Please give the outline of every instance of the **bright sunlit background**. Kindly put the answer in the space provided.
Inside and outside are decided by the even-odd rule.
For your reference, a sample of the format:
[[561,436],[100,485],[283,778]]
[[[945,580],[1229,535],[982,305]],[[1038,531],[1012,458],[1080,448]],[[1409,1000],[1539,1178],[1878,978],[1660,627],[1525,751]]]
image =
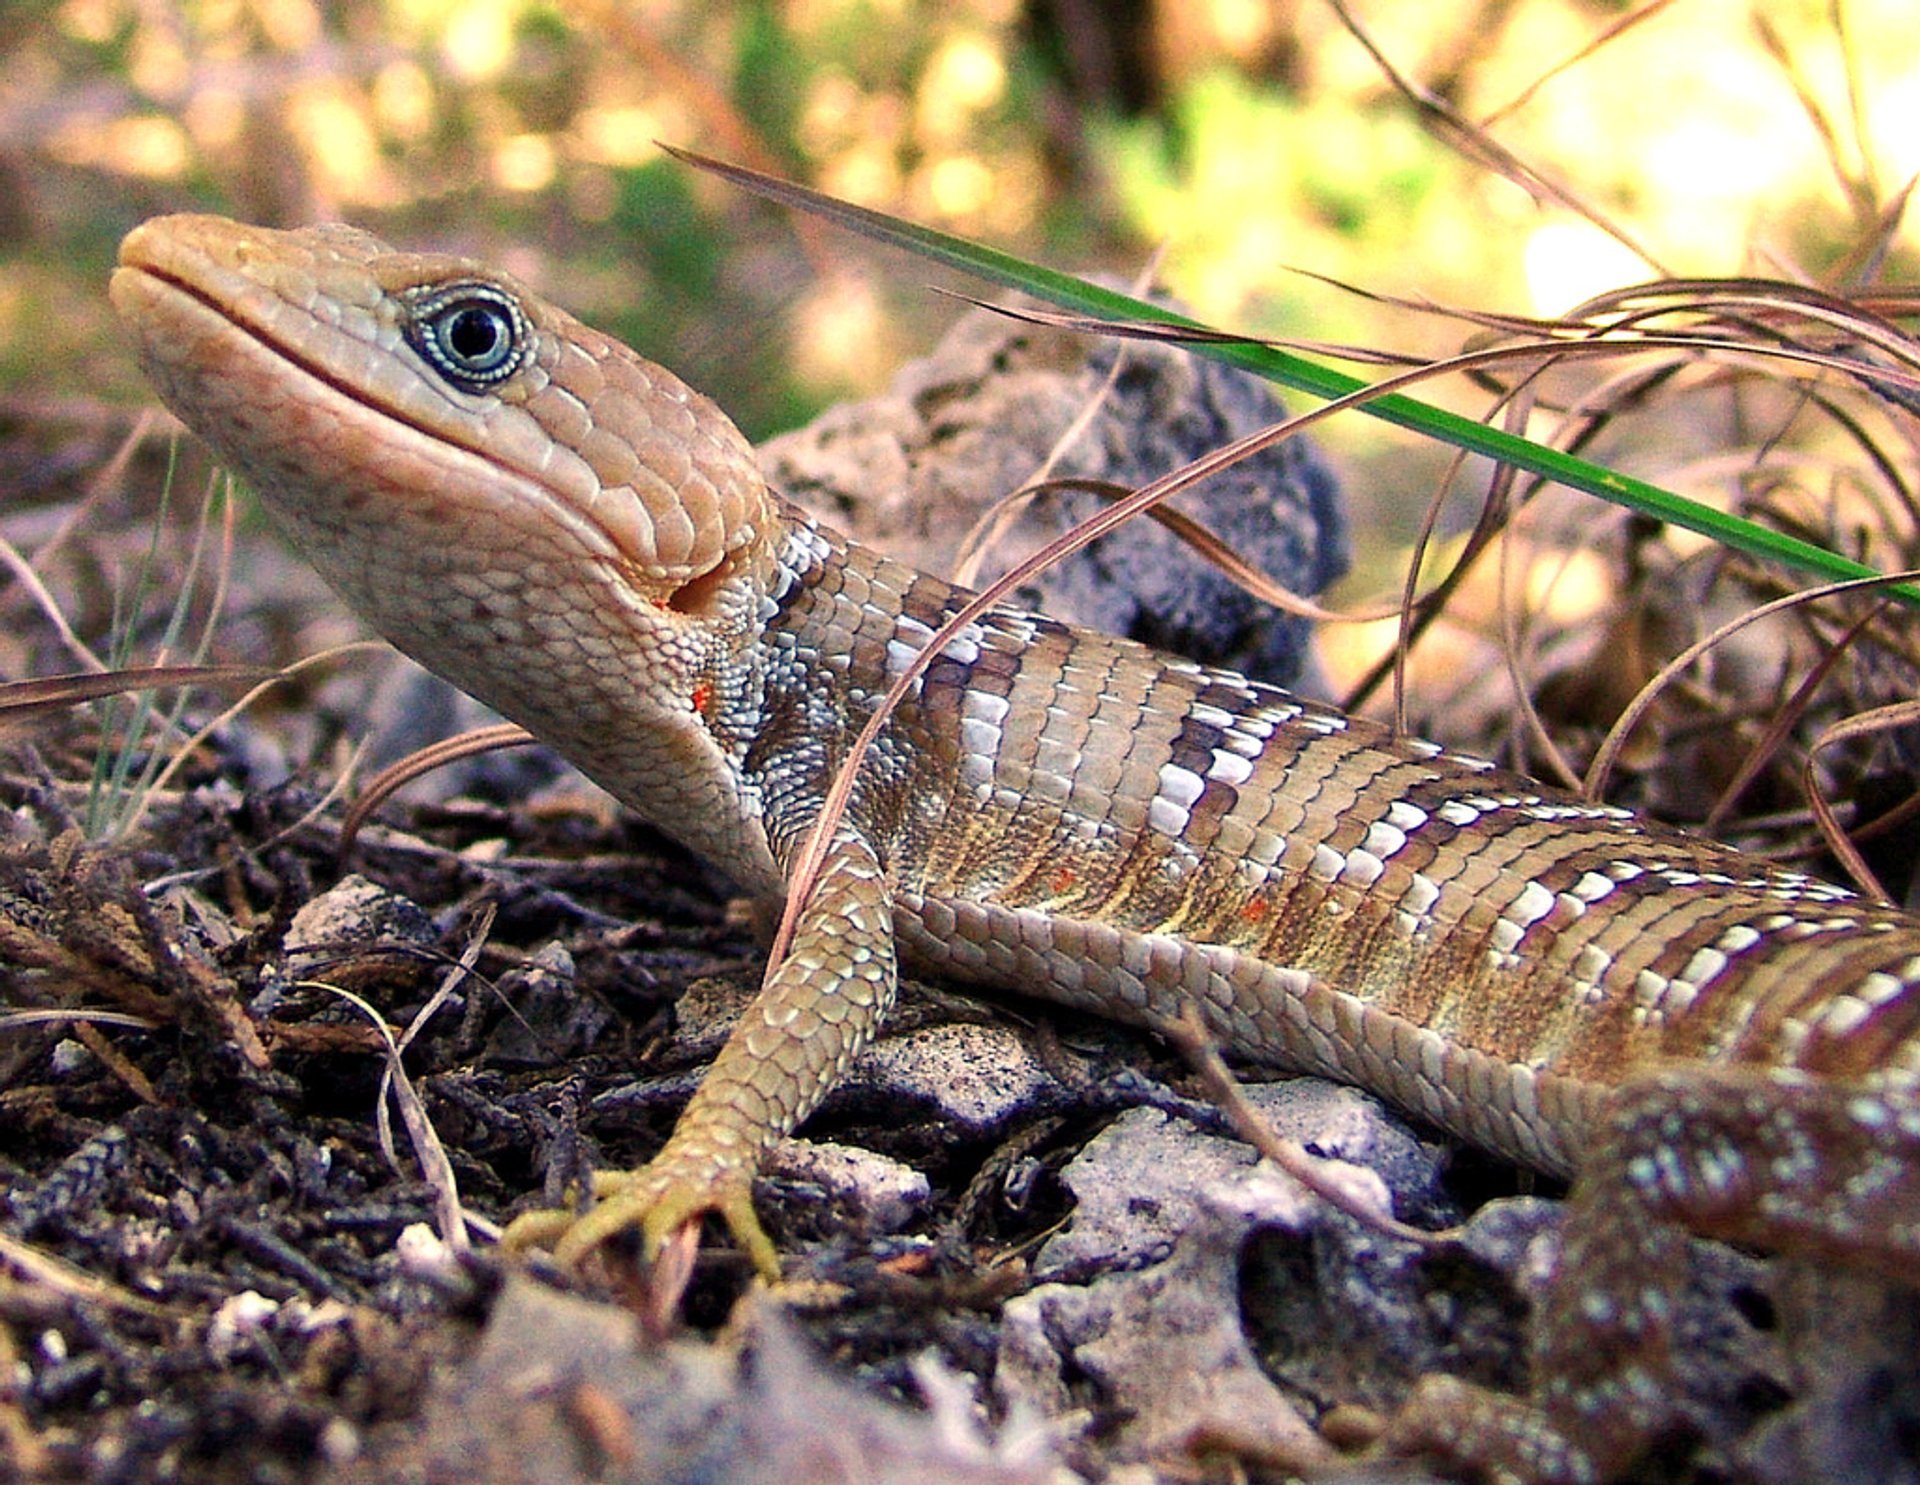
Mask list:
[[[590,0],[15,0],[0,23],[0,416],[140,404],[147,396],[103,311],[102,286],[119,234],[149,212],[202,207],[276,224],[344,216],[396,240],[496,259],[713,392],[756,437],[792,425],[831,401],[875,387],[958,311],[926,288],[935,271],[780,215],[662,156],[657,139],[742,161],[1068,268],[1134,272],[1158,250],[1166,282],[1204,317],[1232,328],[1434,355],[1459,347],[1463,327],[1300,277],[1301,268],[1385,295],[1509,313],[1553,315],[1600,291],[1655,276],[1759,273],[1840,288],[1919,276],[1920,237],[1893,207],[1920,166],[1920,35],[1909,0],[1685,0],[1634,7],[1600,0],[1353,0],[1346,16],[1325,0],[739,0]],[[1447,454],[1351,417],[1329,429],[1355,498],[1363,542],[1401,544]]]
[[[821,290],[805,268],[740,262],[788,244],[748,206],[661,159],[656,138],[774,166],[838,194],[1076,265],[1130,266],[1164,243],[1167,279],[1206,316],[1252,329],[1360,333],[1365,311],[1288,275],[1303,266],[1372,288],[1519,311],[1552,312],[1639,273],[1825,272],[1856,237],[1862,206],[1885,203],[1920,166],[1920,32],[1905,1],[1686,0],[1633,13],[1619,4],[1524,0],[1517,4],[1360,0],[1352,11],[1394,70],[1618,228],[1619,238],[1438,142],[1325,0],[1175,0],[1120,6],[992,0],[838,0],[558,5],[537,0],[65,0],[8,6],[0,17],[0,157],[8,176],[0,325],[17,376],[23,342],[45,349],[47,266],[104,263],[104,247],[138,214],[199,203],[275,221],[342,215],[414,237],[506,244],[595,310],[646,319],[648,297],[698,291],[674,308],[729,320],[730,280],[762,276],[773,362],[788,360],[802,339],[810,375],[866,385],[914,342],[843,283]],[[749,422],[775,417],[779,403],[748,392]]]

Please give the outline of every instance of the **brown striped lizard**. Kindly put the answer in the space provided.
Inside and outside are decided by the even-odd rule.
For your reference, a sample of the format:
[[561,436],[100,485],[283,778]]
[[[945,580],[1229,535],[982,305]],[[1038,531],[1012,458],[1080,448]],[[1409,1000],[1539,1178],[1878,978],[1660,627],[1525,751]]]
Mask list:
[[[1559,1277],[1535,1317],[1535,1397],[1527,1404],[1430,1378],[1389,1432],[1395,1446],[1516,1479],[1600,1480],[1630,1468],[1671,1421],[1664,1393],[1671,1277],[1688,1232],[1900,1276],[1920,1273],[1920,921],[1828,885],[1242,678],[1003,608],[951,639],[876,738],[781,961],[650,1166],[601,1179],[589,1211],[531,1222],[570,1260],[632,1226],[657,1243],[706,1211],[718,1211],[764,1272],[778,1267],[750,1203],[760,1156],[814,1108],[889,1010],[897,962],[1154,1026],[1196,1007],[1215,1039],[1248,1061],[1353,1082],[1485,1149],[1577,1183]],[[293,542],[353,608],[395,644],[555,747],[632,809],[760,894],[780,896],[847,747],[883,692],[966,595],[845,540],[769,491],[749,446],[718,408],[668,373],[477,262],[399,251],[342,226],[282,232],[185,215],[149,221],[123,243],[111,295],[161,398],[255,488]]]

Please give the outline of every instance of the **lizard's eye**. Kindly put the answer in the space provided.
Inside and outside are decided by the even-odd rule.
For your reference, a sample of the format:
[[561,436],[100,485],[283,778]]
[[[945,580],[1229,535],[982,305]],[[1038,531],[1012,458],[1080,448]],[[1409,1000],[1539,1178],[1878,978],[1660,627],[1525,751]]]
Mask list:
[[483,283],[466,283],[415,291],[407,297],[409,313],[404,329],[408,341],[447,381],[465,392],[483,393],[511,376],[524,361],[530,339],[528,325],[515,299],[499,288]]

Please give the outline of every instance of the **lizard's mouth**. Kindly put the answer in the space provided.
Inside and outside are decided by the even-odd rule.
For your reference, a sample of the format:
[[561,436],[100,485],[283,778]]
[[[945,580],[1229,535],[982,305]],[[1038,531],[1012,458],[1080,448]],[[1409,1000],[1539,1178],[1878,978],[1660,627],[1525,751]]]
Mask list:
[[129,262],[128,246],[134,242],[137,232],[122,243],[121,262],[109,281],[109,297],[126,324],[135,325],[143,358],[169,365],[178,360],[178,348],[168,353],[137,327],[144,322],[143,316],[128,313],[128,301],[139,299],[145,316],[164,316],[173,323],[202,314],[232,332],[247,337],[267,355],[287,364],[308,378],[382,416],[394,417],[392,409],[376,403],[349,381],[329,372],[324,365],[284,340],[269,336],[260,326],[235,313],[233,306],[178,272],[151,262]]

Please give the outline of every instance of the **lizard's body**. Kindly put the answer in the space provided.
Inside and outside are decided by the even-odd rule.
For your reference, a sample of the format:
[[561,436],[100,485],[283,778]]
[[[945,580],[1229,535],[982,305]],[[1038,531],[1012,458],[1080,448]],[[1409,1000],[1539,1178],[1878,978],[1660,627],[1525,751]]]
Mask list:
[[[944,648],[865,759],[793,945],[661,1154],[564,1237],[571,1254],[642,1221],[652,1237],[715,1207],[769,1264],[747,1196],[758,1155],[813,1107],[886,1012],[897,948],[922,966],[1152,1024],[1197,1003],[1220,1041],[1254,1060],[1357,1082],[1467,1139],[1633,1207],[1581,1249],[1595,1282],[1629,1289],[1597,1306],[1573,1290],[1541,1319],[1541,1365],[1579,1445],[1541,1465],[1569,1476],[1632,1458],[1654,1417],[1665,1331],[1656,1288],[1630,1277],[1676,1216],[1695,1230],[1895,1269],[1919,1255],[1920,922],[1820,883],[1253,683],[1027,614],[996,609]],[[393,642],[544,738],[645,817],[759,891],[779,894],[849,745],[881,695],[965,594],[846,542],[767,491],[748,447],[717,409],[658,368],[474,263],[398,253],[344,228],[282,235],[204,218],[168,218],[129,237],[113,293],[163,397],[252,482],[323,576]],[[1415,1442],[1460,1442],[1428,1418],[1406,1433]],[[1626,1443],[1594,1442],[1586,1411]]]

